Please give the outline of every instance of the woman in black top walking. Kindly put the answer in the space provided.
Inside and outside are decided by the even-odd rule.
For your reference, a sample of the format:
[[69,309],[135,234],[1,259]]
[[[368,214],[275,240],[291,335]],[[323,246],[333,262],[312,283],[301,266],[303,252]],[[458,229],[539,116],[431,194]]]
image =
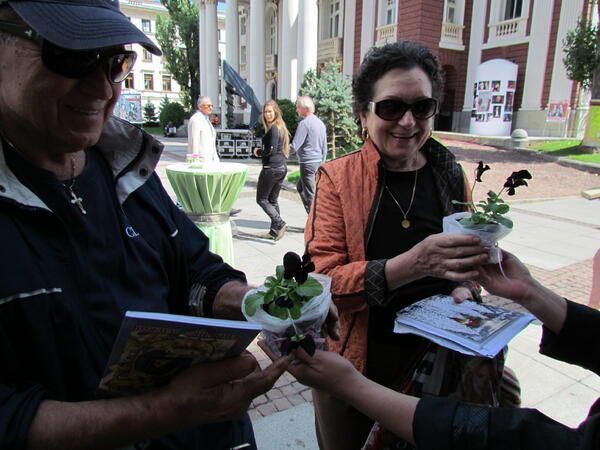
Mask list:
[[276,101],[270,100],[263,106],[262,121],[265,130],[265,134],[262,139],[262,148],[254,148],[254,155],[261,157],[263,167],[258,180],[256,201],[271,219],[271,225],[267,237],[276,241],[282,238],[288,225],[281,219],[278,199],[282,184],[287,172],[286,160],[289,155],[289,133],[283,120],[281,111]]

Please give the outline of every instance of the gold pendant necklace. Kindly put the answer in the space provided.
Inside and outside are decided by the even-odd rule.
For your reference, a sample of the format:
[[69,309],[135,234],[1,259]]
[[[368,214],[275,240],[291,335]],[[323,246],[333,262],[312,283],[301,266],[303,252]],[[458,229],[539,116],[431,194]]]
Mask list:
[[72,181],[70,185],[63,183],[65,187],[69,192],[71,196],[70,203],[76,205],[80,210],[82,214],[86,215],[87,213],[83,206],[83,199],[75,194],[73,189],[76,181],[75,174],[75,161],[74,157],[71,157],[72,177]]
[[415,172],[415,178],[411,198],[409,206],[405,212],[398,201],[392,193],[386,182],[385,188],[391,197],[394,202],[398,207],[403,215],[403,220],[401,221],[401,225],[405,230],[411,227],[411,223],[407,216],[411,209],[413,204],[417,183],[418,171],[417,169]]

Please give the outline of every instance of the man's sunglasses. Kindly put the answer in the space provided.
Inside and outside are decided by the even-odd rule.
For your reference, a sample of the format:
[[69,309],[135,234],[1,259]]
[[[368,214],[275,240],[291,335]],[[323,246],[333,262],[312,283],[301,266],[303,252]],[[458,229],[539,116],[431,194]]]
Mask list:
[[425,98],[410,104],[406,103],[398,99],[388,99],[377,102],[369,102],[368,106],[370,111],[382,119],[388,121],[397,121],[401,119],[409,109],[417,120],[426,120],[436,114],[438,106],[438,101],[434,98]]
[[17,24],[10,22],[0,21],[0,30],[13,35],[27,39],[40,44],[42,52],[42,61],[46,68],[57,74],[68,78],[77,79],[83,78],[92,73],[100,66],[106,74],[110,83],[117,84],[124,80],[132,70],[137,56],[134,51],[128,51],[121,48],[115,48],[91,50],[71,50],[57,46],[46,40],[28,26]]

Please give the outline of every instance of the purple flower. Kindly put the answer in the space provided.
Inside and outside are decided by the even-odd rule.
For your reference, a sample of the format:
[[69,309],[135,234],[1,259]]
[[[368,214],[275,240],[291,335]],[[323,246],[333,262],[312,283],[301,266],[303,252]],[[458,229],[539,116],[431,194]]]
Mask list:
[[303,284],[307,279],[309,273],[315,271],[315,265],[311,260],[309,254],[305,254],[301,259],[295,252],[287,252],[284,256],[283,260],[284,268],[284,278],[289,279],[294,278],[298,284]]
[[290,309],[294,307],[294,303],[293,300],[285,296],[279,296],[274,301],[277,306]]
[[517,172],[513,172],[507,179],[503,187],[507,189],[507,194],[511,196],[515,194],[515,189],[520,186],[528,186],[528,183],[524,180],[533,178],[532,177],[528,170],[521,170]]
[[481,176],[482,176],[484,172],[490,169],[490,166],[486,164],[486,165],[481,161],[479,161],[478,166],[476,169],[476,182],[482,182]]

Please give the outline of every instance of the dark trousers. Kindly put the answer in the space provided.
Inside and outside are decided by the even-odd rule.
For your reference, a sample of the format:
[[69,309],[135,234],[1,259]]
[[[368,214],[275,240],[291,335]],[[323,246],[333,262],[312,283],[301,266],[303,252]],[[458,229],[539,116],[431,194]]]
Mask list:
[[315,191],[315,175],[321,163],[300,163],[300,178],[297,184],[297,189],[307,213],[310,211]]
[[271,220],[270,232],[275,232],[280,229],[285,224],[280,215],[280,211],[278,203],[278,199],[283,181],[287,172],[286,166],[263,168],[260,173],[257,186],[256,200],[258,204],[265,212]]

